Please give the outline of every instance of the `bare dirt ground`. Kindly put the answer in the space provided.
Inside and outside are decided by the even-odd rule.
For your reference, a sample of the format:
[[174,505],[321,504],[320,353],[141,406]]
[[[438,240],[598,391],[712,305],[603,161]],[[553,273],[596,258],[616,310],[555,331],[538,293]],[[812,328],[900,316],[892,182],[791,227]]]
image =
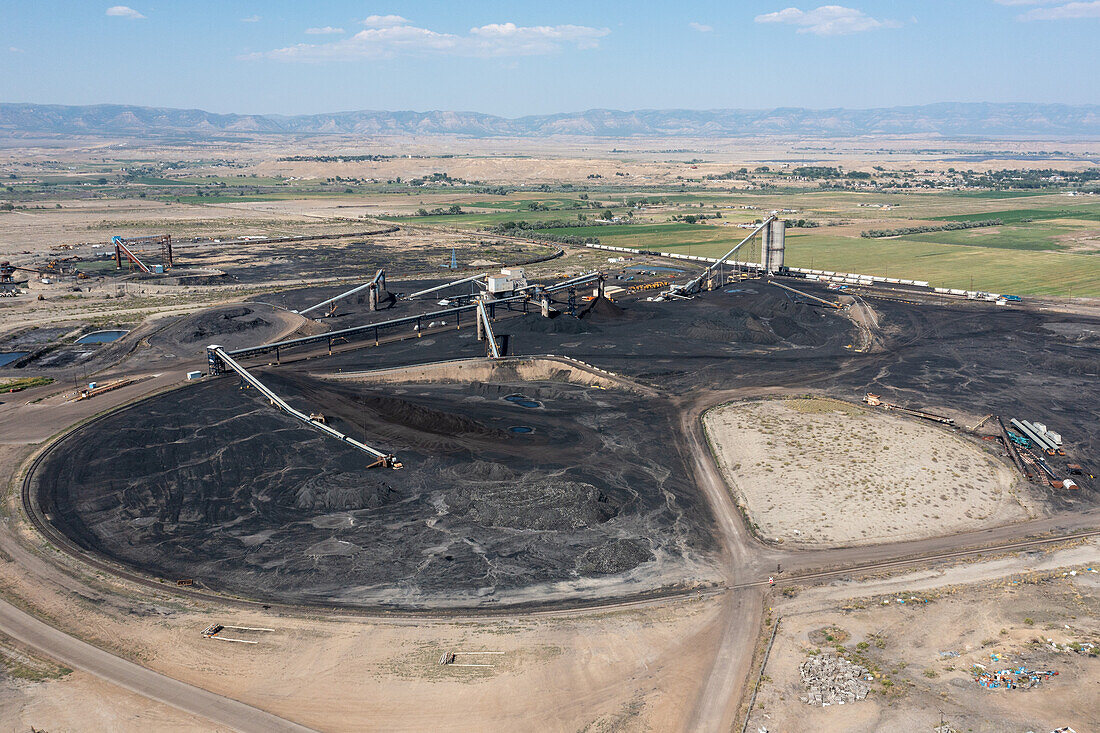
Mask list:
[[174,708],[109,684],[84,672],[71,672],[58,679],[23,679],[6,676],[0,671],[0,728],[10,731],[25,731],[36,730],[63,733],[94,730],[148,730],[203,731],[218,730],[207,721],[181,712]]
[[822,398],[733,403],[708,412],[704,419],[710,441],[729,484],[733,487],[760,536],[803,546],[835,546],[929,537],[1029,518],[1039,507],[1022,489],[1012,491],[1016,479],[1008,467],[973,444],[939,427]]
[[[1079,731],[1097,730],[1100,720],[1095,691],[1100,683],[1100,659],[1087,645],[1100,643],[1100,588],[1097,545],[1087,544],[1065,549],[958,566],[933,573],[921,572],[880,580],[810,590],[790,600],[777,596],[774,609],[782,618],[749,724],[749,730],[788,731],[863,731],[934,730],[943,715],[951,730],[988,732],[1045,731],[1068,725]],[[870,692],[864,700],[823,707],[803,701],[807,693],[799,677],[799,664],[819,654],[843,656],[870,671]],[[985,689],[975,679],[976,673],[1021,667],[1059,672],[1035,689]],[[855,598],[845,598],[854,592],[865,594]]]
[[135,198],[119,200],[96,199],[60,201],[61,208],[35,209],[17,212],[3,218],[1,231],[4,235],[0,244],[0,256],[20,255],[23,251],[41,252],[57,246],[107,242],[111,236],[143,236],[153,232],[171,233],[178,238],[197,236],[224,237],[247,235],[282,236],[315,232],[320,230],[335,231],[330,223],[290,213],[268,212],[260,214],[223,207],[170,203]]
[[[95,629],[98,644],[126,646],[146,666],[323,731],[517,730],[537,719],[539,730],[672,730],[688,714],[697,680],[704,674],[719,607],[715,600],[687,600],[651,608],[608,610],[557,617],[448,620],[322,619],[261,612],[239,612],[166,600],[141,599],[116,591],[91,603],[86,593],[6,585],[17,569],[5,562],[0,571],[8,595],[22,594],[66,628]],[[32,707],[33,701],[78,705],[85,693],[68,678],[24,684],[19,696],[25,709],[13,711],[16,722],[42,722],[60,730],[70,718],[52,709]],[[212,622],[275,629],[271,632],[226,631],[223,635],[258,641],[255,645],[205,639],[198,632]],[[111,730],[148,730],[149,717],[128,719],[126,705],[120,705]],[[455,652],[457,665],[439,665],[441,655]]]

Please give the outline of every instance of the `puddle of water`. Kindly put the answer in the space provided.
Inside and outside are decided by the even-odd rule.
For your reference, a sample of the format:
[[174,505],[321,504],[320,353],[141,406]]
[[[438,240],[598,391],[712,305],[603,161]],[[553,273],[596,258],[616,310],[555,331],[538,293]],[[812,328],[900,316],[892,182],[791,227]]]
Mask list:
[[527,426],[512,426],[508,428],[509,432],[516,434],[529,434],[534,432],[534,428]]
[[87,334],[76,341],[75,344],[105,343],[109,343],[118,340],[129,332],[126,330],[103,330]]
[[30,352],[8,352],[6,353],[0,353],[0,366],[4,366],[13,362],[27,355]]
[[514,394],[503,397],[505,400],[522,407],[529,408],[537,408],[542,406],[542,403],[520,394]]

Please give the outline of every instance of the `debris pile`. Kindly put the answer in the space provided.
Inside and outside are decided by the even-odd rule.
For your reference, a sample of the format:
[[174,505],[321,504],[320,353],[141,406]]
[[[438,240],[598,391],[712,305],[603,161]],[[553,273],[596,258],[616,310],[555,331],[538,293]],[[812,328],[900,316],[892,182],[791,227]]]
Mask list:
[[1057,675],[1058,672],[1049,670],[1039,671],[1021,667],[1011,668],[975,674],[975,681],[987,689],[1030,689],[1038,686],[1043,681]]
[[800,675],[802,683],[807,689],[807,695],[801,697],[802,701],[812,705],[828,706],[834,704],[844,704],[864,699],[870,690],[870,686],[863,680],[869,679],[868,670],[836,655],[822,654],[811,658],[800,664]]
[[1100,645],[1092,642],[1074,642],[1058,643],[1047,637],[1046,641],[1052,649],[1057,652],[1074,652],[1094,656],[1100,653]]

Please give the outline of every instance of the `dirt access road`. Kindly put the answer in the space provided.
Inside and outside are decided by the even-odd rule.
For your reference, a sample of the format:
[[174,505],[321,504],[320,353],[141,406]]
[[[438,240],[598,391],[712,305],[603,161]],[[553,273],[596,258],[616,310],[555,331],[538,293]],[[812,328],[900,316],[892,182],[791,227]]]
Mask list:
[[261,733],[304,733],[311,730],[248,705],[184,683],[120,658],[68,635],[40,621],[0,599],[0,631],[75,669],[84,671],[129,690],[207,719],[217,725],[241,731]]

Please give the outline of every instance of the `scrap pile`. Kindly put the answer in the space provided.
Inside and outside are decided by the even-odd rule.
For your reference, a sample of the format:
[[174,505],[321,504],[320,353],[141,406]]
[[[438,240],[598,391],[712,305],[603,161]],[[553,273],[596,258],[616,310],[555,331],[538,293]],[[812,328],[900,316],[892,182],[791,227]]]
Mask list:
[[975,675],[975,681],[987,689],[1031,689],[1038,686],[1041,682],[1059,674],[1058,672],[1049,670],[1042,671],[1030,670],[1023,666],[1015,668],[1004,669],[996,671],[982,672]]
[[868,671],[862,667],[837,656],[827,654],[812,657],[800,665],[800,675],[802,683],[808,689],[808,694],[800,699],[809,704],[825,706],[833,704],[843,704],[865,699],[871,687],[864,681],[870,679]]

